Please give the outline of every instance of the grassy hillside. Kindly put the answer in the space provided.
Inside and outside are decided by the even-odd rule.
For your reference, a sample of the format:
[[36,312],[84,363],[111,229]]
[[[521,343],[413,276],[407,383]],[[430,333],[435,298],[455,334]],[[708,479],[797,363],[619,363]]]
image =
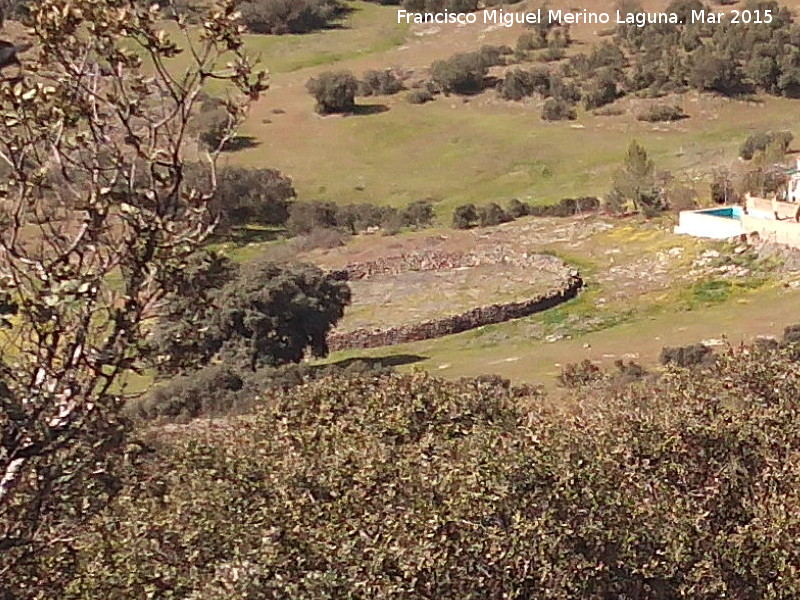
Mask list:
[[[256,139],[254,147],[227,156],[231,164],[276,167],[293,177],[301,198],[350,202],[361,201],[397,205],[428,197],[441,201],[441,215],[457,204],[519,197],[545,203],[569,195],[602,194],[608,189],[609,178],[632,138],[640,139],[660,168],[684,173],[691,178],[701,177],[715,166],[735,160],[737,147],[750,130],[794,127],[794,100],[765,97],[734,100],[694,94],[664,100],[678,102],[691,118],[676,123],[655,125],[636,121],[634,114],[651,101],[622,99],[617,104],[627,112],[620,116],[596,116],[580,111],[576,122],[545,123],[539,117],[541,101],[506,102],[492,89],[473,97],[441,97],[423,106],[409,105],[401,95],[358,99],[358,104],[377,107],[363,115],[318,117],[304,86],[307,79],[325,68],[350,69],[358,76],[367,68],[400,67],[421,76],[433,60],[488,44],[514,44],[522,27],[465,26],[413,27],[406,32],[396,22],[396,9],[358,3],[345,28],[301,36],[251,36],[249,42],[273,71],[272,88],[254,108],[243,133]],[[569,52],[585,51],[601,39],[597,27],[582,25],[571,31],[576,43]],[[613,3],[597,3],[596,10],[613,9]],[[554,2],[555,8],[569,8],[569,3]],[[405,44],[395,45],[405,35]]]

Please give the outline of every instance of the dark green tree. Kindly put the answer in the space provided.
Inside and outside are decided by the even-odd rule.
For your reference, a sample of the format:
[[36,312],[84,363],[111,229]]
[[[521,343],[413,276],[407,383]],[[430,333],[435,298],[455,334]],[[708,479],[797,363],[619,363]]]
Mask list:
[[629,146],[623,165],[613,174],[611,196],[624,202],[629,202],[636,211],[643,212],[656,211],[664,208],[663,200],[656,184],[654,163],[649,158],[645,149],[633,139]]
[[243,267],[239,277],[225,285],[214,298],[216,308],[208,320],[209,335],[214,341],[212,348],[220,361],[253,370],[263,366],[273,366],[300,361],[309,349],[314,356],[324,356],[328,353],[327,334],[342,317],[351,297],[349,286],[310,264],[281,264],[259,261]]
[[170,291],[163,304],[161,315],[148,340],[148,354],[152,365],[162,374],[172,374],[199,368],[217,351],[218,343],[209,331],[208,321],[216,309],[215,296],[223,286],[232,282],[239,276],[239,266],[228,258],[215,252],[202,251],[193,255],[183,268],[163,284]]

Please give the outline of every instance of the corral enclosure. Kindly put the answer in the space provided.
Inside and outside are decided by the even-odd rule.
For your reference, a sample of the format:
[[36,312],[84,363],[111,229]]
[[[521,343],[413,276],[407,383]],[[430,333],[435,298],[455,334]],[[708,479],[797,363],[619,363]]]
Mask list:
[[480,306],[512,302],[529,299],[559,287],[569,278],[571,270],[563,261],[553,256],[523,253],[519,255],[509,247],[483,247],[466,254],[450,253],[442,251],[423,251],[405,256],[386,257],[371,264],[380,270],[365,275],[362,264],[349,267],[353,274],[351,281],[354,302],[337,330],[344,331],[365,327],[380,327],[410,324],[418,321],[455,315]]

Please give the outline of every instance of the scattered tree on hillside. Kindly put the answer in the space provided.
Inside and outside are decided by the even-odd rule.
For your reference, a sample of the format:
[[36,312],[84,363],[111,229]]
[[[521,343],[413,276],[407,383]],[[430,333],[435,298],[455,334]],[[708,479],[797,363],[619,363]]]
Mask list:
[[499,88],[499,93],[501,97],[507,100],[519,101],[526,97],[531,96],[536,93],[543,95],[549,95],[550,91],[551,76],[548,69],[544,67],[529,69],[516,68],[508,71],[505,76]]
[[431,67],[431,81],[445,93],[471,94],[479,92],[484,88],[488,67],[484,60],[478,52],[462,53],[454,55],[448,59],[435,61]]
[[210,215],[218,220],[222,228],[239,227],[250,224],[266,226],[283,225],[289,217],[289,208],[296,195],[291,179],[274,169],[250,169],[226,166],[217,170],[217,185],[209,207]]
[[[0,161],[7,169],[0,188],[0,276],[5,294],[16,303],[16,314],[3,336],[3,362],[0,366],[0,587],[7,598],[60,597],[73,573],[77,534],[119,489],[118,466],[127,428],[119,416],[123,376],[142,366],[144,334],[171,282],[211,232],[206,214],[211,195],[199,193],[186,182],[183,161],[192,141],[188,132],[200,94],[211,75],[228,88],[228,138],[243,117],[248,104],[265,88],[265,74],[256,74],[244,53],[234,1],[222,0],[203,12],[202,28],[190,31],[184,22],[166,33],[162,14],[147,3],[50,0],[31,4],[30,24],[39,53],[31,52],[26,68],[37,75],[0,83]],[[178,54],[177,37],[188,46],[179,76],[169,70],[169,59]],[[205,167],[213,172],[217,152],[211,152]],[[48,218],[53,205],[59,210],[59,219]]]
[[303,33],[326,27],[345,12],[345,5],[338,0],[238,0],[238,6],[244,22],[252,33],[270,34]]
[[623,165],[614,174],[612,178],[612,188],[610,195],[614,202],[624,204],[629,202],[635,210],[649,215],[664,209],[665,205],[662,195],[656,183],[654,162],[649,158],[645,149],[633,139],[629,146]]
[[573,105],[564,99],[552,97],[546,100],[542,109],[541,118],[546,121],[569,120],[575,120],[577,117],[577,113]]
[[364,73],[361,80],[358,85],[358,95],[364,96],[381,95],[389,95],[396,94],[405,88],[401,79],[395,71],[391,69],[385,69],[383,70],[369,70]]
[[315,110],[320,114],[343,113],[352,112],[355,108],[355,98],[358,88],[358,81],[350,71],[328,71],[310,79],[306,85],[307,90],[315,99],[317,103]]
[[278,264],[262,261],[246,265],[238,277],[221,288],[215,299],[216,308],[207,321],[212,342],[210,350],[221,361],[252,370],[264,366],[274,366],[302,360],[308,348],[317,357],[327,355],[327,334],[342,317],[350,299],[350,290],[347,284],[311,265]]

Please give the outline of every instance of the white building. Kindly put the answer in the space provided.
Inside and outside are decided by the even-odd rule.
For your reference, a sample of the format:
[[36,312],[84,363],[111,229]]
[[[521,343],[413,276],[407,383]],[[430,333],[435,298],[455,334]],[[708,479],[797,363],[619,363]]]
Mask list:
[[800,203],[800,157],[798,157],[795,169],[789,171],[789,178],[785,195],[785,199],[787,202]]

